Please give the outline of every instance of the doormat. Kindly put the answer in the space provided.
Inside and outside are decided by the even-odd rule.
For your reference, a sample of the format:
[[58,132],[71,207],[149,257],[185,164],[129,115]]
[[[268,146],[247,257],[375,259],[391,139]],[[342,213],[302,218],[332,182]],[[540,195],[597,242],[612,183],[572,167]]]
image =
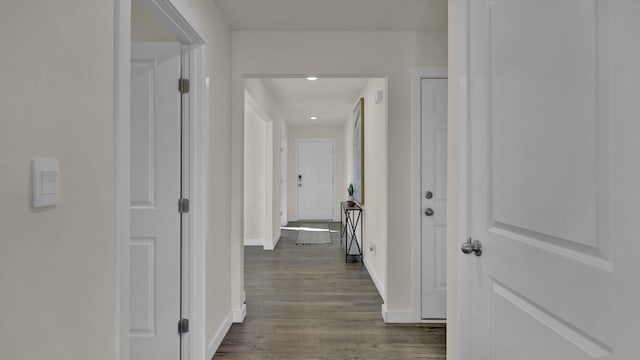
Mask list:
[[331,244],[330,230],[329,229],[328,224],[312,224],[301,224],[299,227],[297,240],[295,245],[310,245],[327,244]]

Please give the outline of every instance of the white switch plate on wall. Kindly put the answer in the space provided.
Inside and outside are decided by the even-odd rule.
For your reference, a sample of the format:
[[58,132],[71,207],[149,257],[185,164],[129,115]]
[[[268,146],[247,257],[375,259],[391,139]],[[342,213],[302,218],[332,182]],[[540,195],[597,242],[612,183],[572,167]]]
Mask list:
[[58,167],[57,160],[51,159],[34,159],[32,162],[32,204],[34,208],[41,207],[54,206],[57,204],[58,184]]

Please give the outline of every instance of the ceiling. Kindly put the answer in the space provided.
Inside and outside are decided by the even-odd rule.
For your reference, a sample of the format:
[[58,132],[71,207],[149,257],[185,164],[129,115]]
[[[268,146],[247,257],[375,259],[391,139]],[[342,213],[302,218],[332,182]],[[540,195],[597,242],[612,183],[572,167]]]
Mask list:
[[294,31],[379,31],[386,30],[391,31],[414,30],[447,30],[447,0],[215,0],[225,16],[233,30],[271,30]]
[[[348,118],[356,104],[358,98],[369,80],[364,78],[331,78],[325,79],[321,78],[315,81],[310,81],[305,79],[285,78],[263,79],[265,86],[270,92],[273,98],[279,105],[289,125],[300,126],[312,126],[316,125],[329,126],[342,126]],[[310,120],[310,116],[317,116],[319,120]]]

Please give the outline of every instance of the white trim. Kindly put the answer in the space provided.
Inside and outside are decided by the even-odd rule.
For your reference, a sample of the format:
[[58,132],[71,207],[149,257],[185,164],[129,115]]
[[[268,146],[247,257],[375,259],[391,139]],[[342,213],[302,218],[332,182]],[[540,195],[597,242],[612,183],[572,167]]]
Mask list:
[[276,246],[280,239],[280,237],[278,237],[271,241],[260,238],[256,239],[245,239],[244,242],[244,246],[263,246],[264,251],[265,250],[274,250]]
[[390,315],[393,317],[398,316],[398,319],[412,318],[414,323],[422,322],[422,293],[421,282],[422,274],[421,267],[422,263],[421,252],[421,218],[422,214],[421,205],[421,102],[421,80],[427,78],[447,78],[448,74],[448,67],[416,67],[411,69],[412,97],[411,153],[411,200],[410,207],[411,219],[412,253],[412,295],[413,309],[406,314],[398,315]]
[[336,215],[336,209],[337,205],[336,198],[336,145],[337,141],[336,138],[316,138],[303,137],[294,139],[295,149],[295,170],[294,177],[296,184],[296,189],[295,193],[296,199],[296,221],[300,221],[299,210],[299,200],[297,183],[298,165],[299,153],[298,148],[299,143],[304,142],[332,142],[332,159],[333,163],[332,170],[332,185],[333,189],[332,196],[333,202],[332,213],[331,217],[324,219],[302,219],[305,220],[324,220],[335,221]]
[[232,313],[230,312],[226,317],[207,346],[207,355],[206,359],[212,359],[225,337],[232,325]]
[[190,192],[192,208],[189,227],[191,231],[189,262],[190,266],[189,287],[190,312],[189,317],[193,329],[190,335],[189,351],[192,359],[201,359],[205,352],[206,340],[206,307],[207,279],[206,266],[207,242],[209,231],[209,204],[207,200],[209,196],[209,142],[210,112],[209,101],[211,92],[210,87],[210,78],[204,77],[205,71],[205,49],[203,45],[192,50],[190,59],[191,67],[190,75],[193,91],[190,100],[190,157],[191,161],[190,178]]
[[114,185],[115,237],[114,241],[115,251],[115,349],[114,354],[116,360],[129,360],[129,351],[130,284],[129,273],[130,255],[128,241],[130,234],[130,213],[129,209],[130,189],[130,103],[131,25],[131,0],[114,0],[114,7],[114,171]]
[[[188,269],[185,270],[190,283],[186,285],[191,329],[183,358],[202,359],[206,353],[206,242],[208,231],[207,215],[208,211],[208,181],[209,145],[208,141],[210,92],[208,82],[204,75],[207,61],[204,48],[202,39],[169,0],[142,0],[143,4],[160,16],[158,18],[170,27],[171,31],[182,44],[189,46],[191,50],[189,66],[192,80],[192,92],[189,98],[189,127],[190,135],[189,148],[190,162],[188,187],[191,191],[192,209],[188,221],[190,229]],[[116,270],[116,305],[115,322],[116,326],[115,359],[122,360],[129,360],[129,285],[130,270],[129,264],[130,211],[129,207],[130,191],[130,98],[131,0],[115,0],[114,35],[114,179]]]
[[368,257],[364,257],[364,261],[363,262],[370,276],[380,295],[383,300],[383,302],[386,302],[385,293],[384,288],[377,274],[373,269],[369,262]]
[[245,302],[240,309],[237,309],[232,311],[232,315],[233,323],[242,323],[246,317],[247,311],[247,306]]
[[244,242],[244,246],[262,246],[265,244],[265,240],[261,238],[257,238],[259,239],[245,239]]
[[269,115],[265,112],[263,110],[260,105],[256,102],[252,95],[246,90],[244,91],[245,95],[245,100],[246,100],[245,104],[253,111],[264,121],[274,123],[274,122]]
[[[469,190],[470,180],[469,112],[469,96],[470,54],[469,50],[470,24],[470,0],[458,0],[458,19],[454,22],[457,27],[456,51],[457,65],[456,72],[458,81],[452,86],[458,86],[457,93],[458,152],[458,224],[458,244],[462,243],[468,236],[470,232],[470,216],[469,212],[470,194]],[[457,333],[450,336],[458,336],[459,351],[458,355],[460,359],[472,358],[470,345],[473,338],[471,322],[471,285],[470,262],[462,259],[462,253],[458,251],[458,297],[457,301],[458,315]]]
[[274,250],[281,237],[279,236],[276,238],[271,242],[267,241],[266,243],[265,241],[264,248],[262,249],[270,251]]
[[382,317],[385,323],[395,324],[406,323],[413,323],[436,324],[444,324],[448,323],[446,319],[421,319],[417,321],[415,319],[415,312],[411,310],[409,311],[388,311],[384,303],[381,308]]
[[280,175],[279,177],[281,182],[280,187],[280,209],[281,213],[280,218],[280,226],[286,226],[288,222],[288,147],[288,132],[286,124],[285,125],[284,121],[280,123],[280,149],[281,147],[280,156]]
[[203,39],[185,18],[176,8],[172,3],[172,0],[138,0],[138,2],[155,14],[158,21],[169,30],[169,31],[180,43],[190,45],[202,45],[205,43]]
[[[279,237],[274,239],[271,227],[269,226],[276,214],[272,214],[272,218],[266,220],[265,225],[264,239],[245,239],[244,244],[246,246],[255,246],[262,245],[264,250],[273,250],[279,241]],[[273,131],[276,132],[276,124],[273,120],[262,108],[255,100],[251,94],[245,89],[244,91],[245,101],[245,105],[260,118],[266,123],[271,123]],[[273,199],[273,187],[269,180],[265,181],[265,194],[268,195]],[[269,204],[269,202],[265,200],[265,213],[268,213],[273,207],[273,203]],[[265,149],[265,155],[267,155],[274,150],[272,149]],[[278,142],[278,148],[280,148],[282,137],[279,137]],[[281,216],[279,212],[277,215],[279,224],[281,221]],[[274,152],[273,157],[273,163],[275,163],[276,154]],[[278,158],[282,156],[280,150],[277,154]],[[280,179],[281,175],[280,173],[277,178]],[[280,198],[276,200],[280,202]]]
[[429,78],[444,79],[448,78],[448,66],[428,66],[426,67],[415,67],[411,68],[411,75],[412,79],[417,78]]

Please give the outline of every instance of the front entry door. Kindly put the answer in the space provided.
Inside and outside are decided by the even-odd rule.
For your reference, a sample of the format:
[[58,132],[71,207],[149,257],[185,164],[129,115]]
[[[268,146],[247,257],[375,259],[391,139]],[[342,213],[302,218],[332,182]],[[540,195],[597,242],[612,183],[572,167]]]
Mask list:
[[640,165],[640,129],[637,110],[640,54],[637,37],[640,32],[640,2],[635,0],[597,1],[573,0],[472,0],[470,4],[469,145],[470,237],[479,243],[464,246],[468,255],[460,254],[460,260],[469,272],[462,272],[469,290],[462,298],[462,360],[581,360],[592,359],[625,360],[638,359],[637,336],[640,330],[638,305],[640,298],[637,224],[640,218]]
[[131,84],[131,213],[130,272],[131,276],[130,331],[130,352],[132,360],[161,359],[180,359],[180,338],[177,327],[180,316],[181,277],[180,248],[180,215],[178,211],[178,200],[180,196],[180,148],[181,144],[180,133],[181,116],[178,83],[181,61],[179,43],[134,43],[132,49]]
[[298,218],[301,220],[332,220],[334,217],[334,174],[335,170],[334,159],[334,153],[335,141],[331,140],[313,139],[300,139],[296,141],[297,161],[297,178]]
[[422,319],[446,319],[446,238],[447,148],[447,79],[421,79],[421,186],[422,218],[421,225]]

